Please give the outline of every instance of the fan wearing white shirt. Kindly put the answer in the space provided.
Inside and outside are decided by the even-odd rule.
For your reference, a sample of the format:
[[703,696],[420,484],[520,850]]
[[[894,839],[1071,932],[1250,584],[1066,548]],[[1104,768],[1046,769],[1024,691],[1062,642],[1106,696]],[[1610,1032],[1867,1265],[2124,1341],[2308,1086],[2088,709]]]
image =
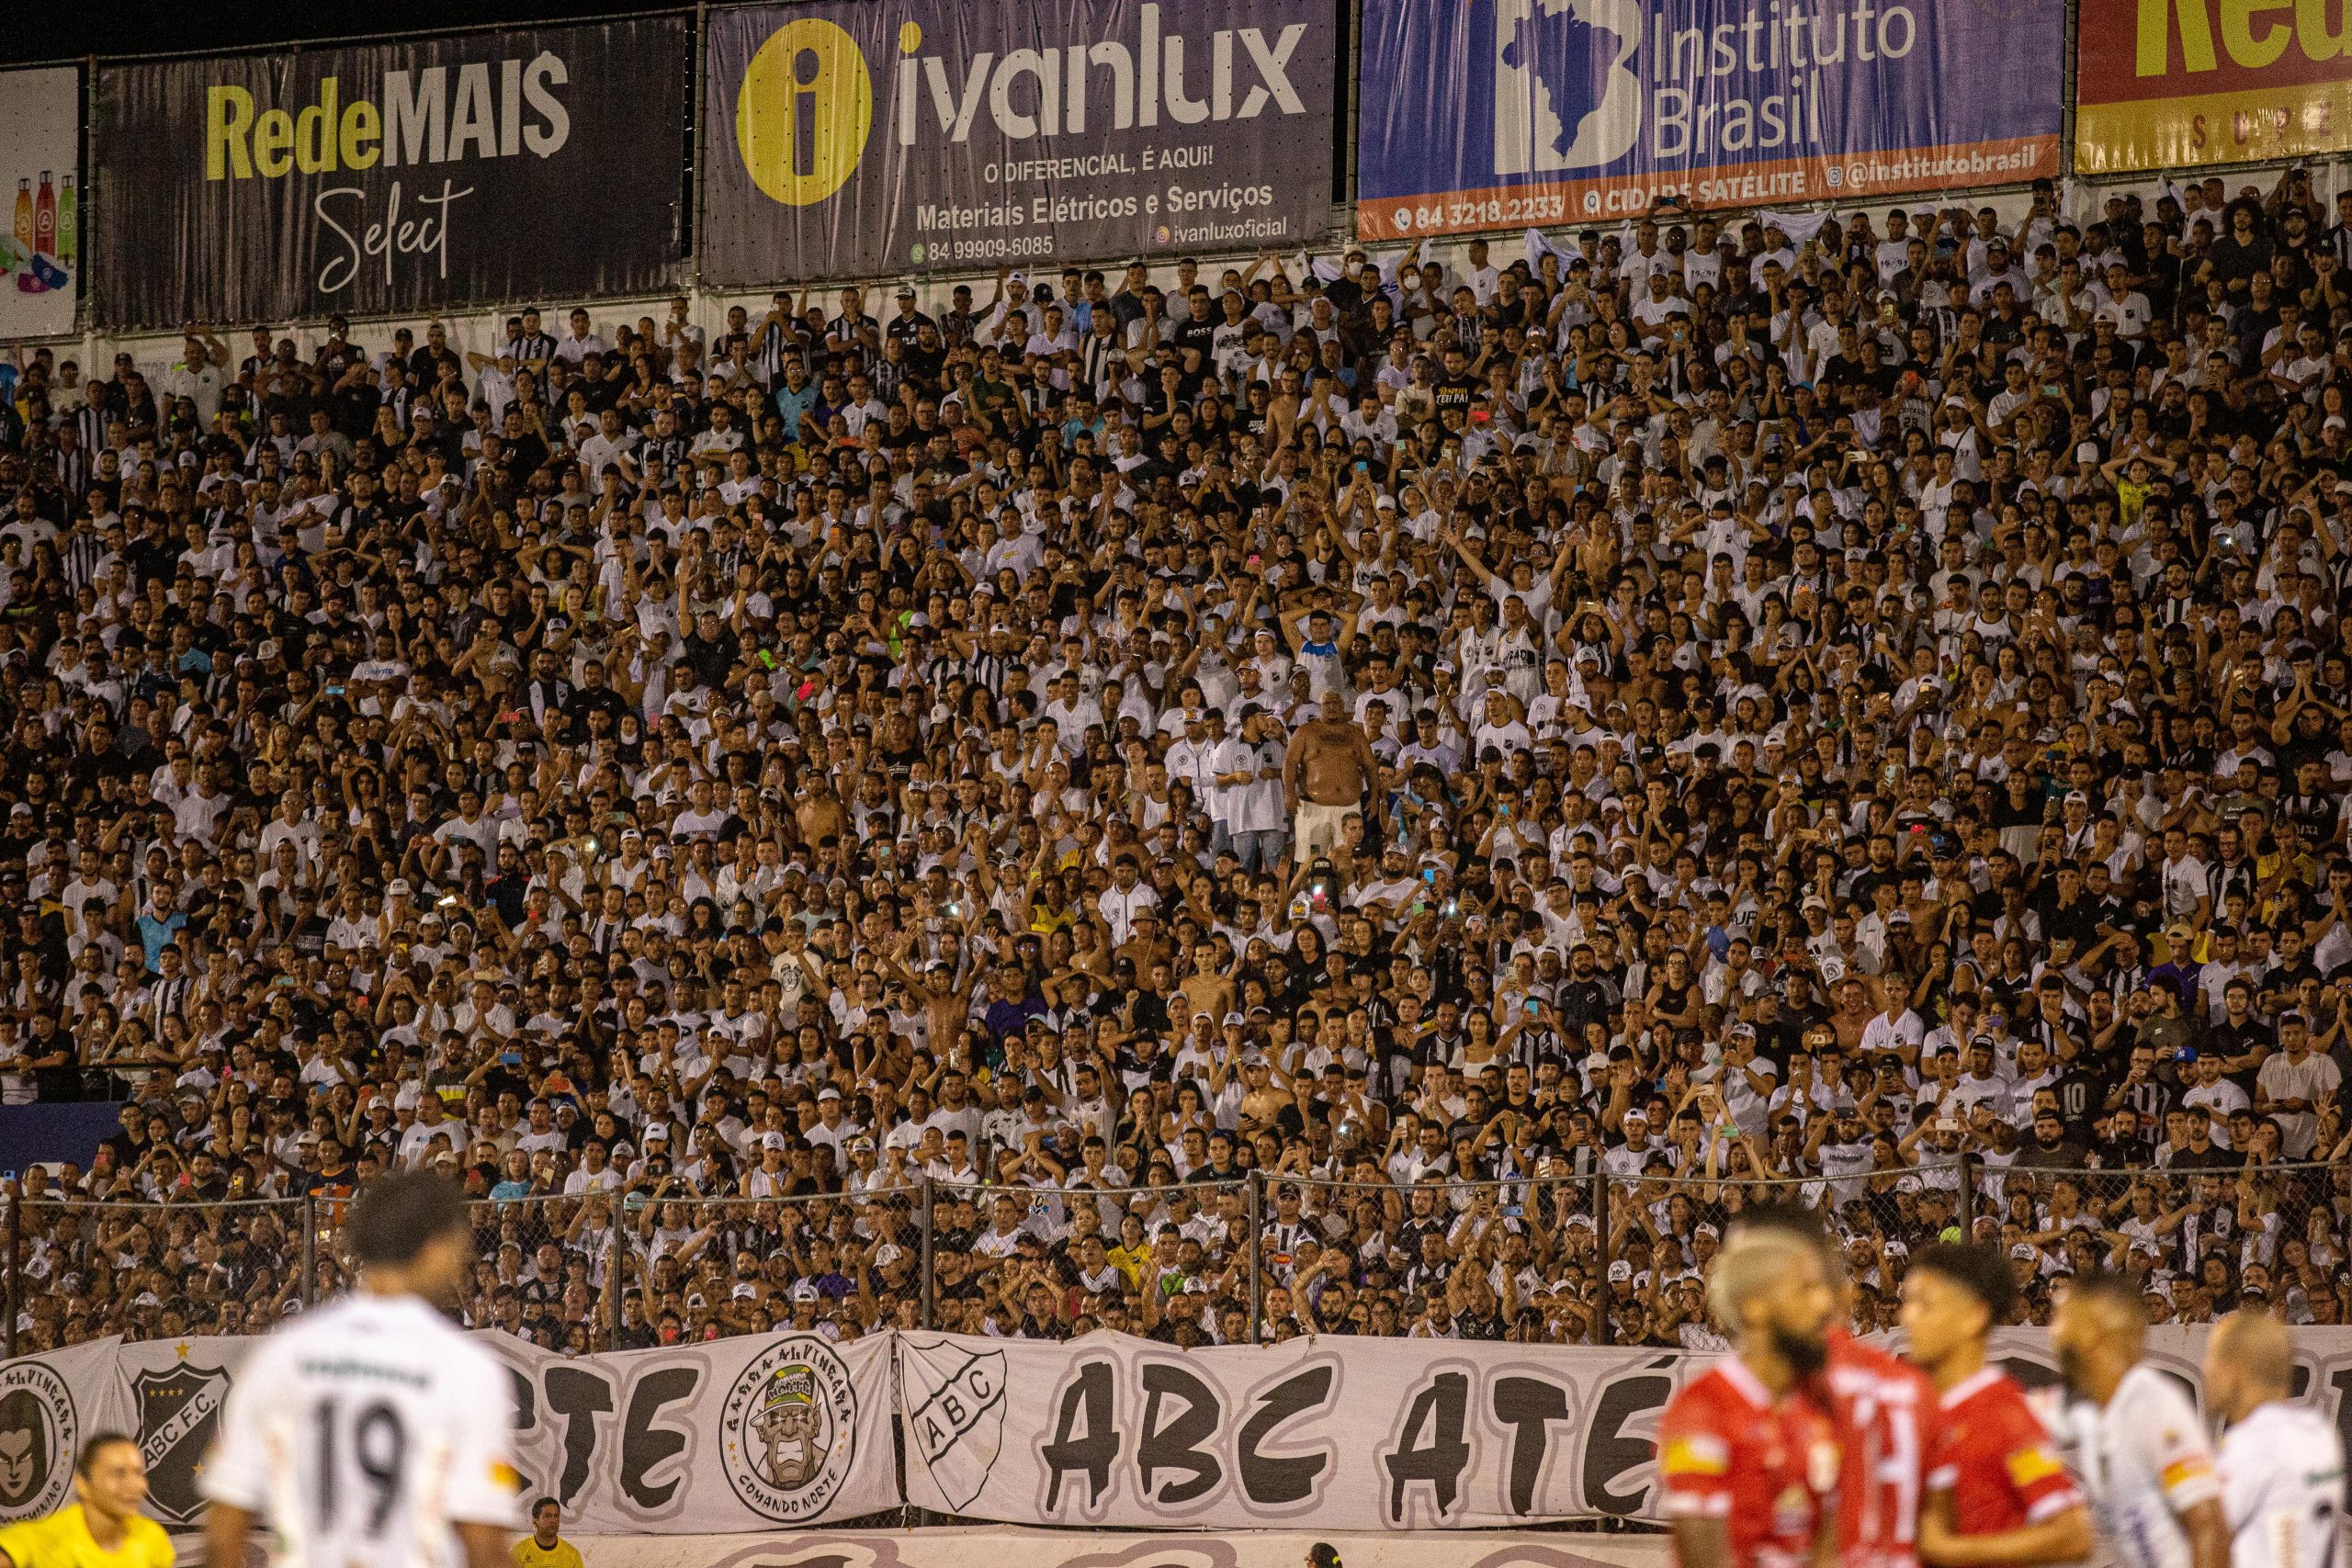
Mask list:
[[1111,930],[1114,945],[1125,944],[1132,934],[1134,920],[1140,912],[1157,906],[1159,897],[1151,886],[1140,881],[1140,864],[1133,854],[1121,853],[1114,864],[1112,884],[1098,897],[1097,908]]
[[2308,1403],[2290,1398],[2294,1344],[2280,1320],[2257,1310],[2240,1310],[2224,1318],[2208,1337],[2203,1372],[2206,1399],[2228,1424],[2218,1452],[2222,1502],[2232,1537],[2231,1568],[2325,1568],[2336,1559],[2345,1480],[2345,1456],[2338,1432],[2322,1412]]

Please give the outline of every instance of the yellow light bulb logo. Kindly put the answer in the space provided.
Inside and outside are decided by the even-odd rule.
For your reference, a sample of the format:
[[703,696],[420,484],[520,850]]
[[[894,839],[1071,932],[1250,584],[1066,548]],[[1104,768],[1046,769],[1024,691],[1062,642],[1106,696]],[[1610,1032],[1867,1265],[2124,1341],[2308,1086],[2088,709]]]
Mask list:
[[747,68],[736,102],[736,141],[746,168],[760,189],[779,203],[808,206],[831,197],[855,170],[872,128],[873,91],[867,66],[854,39],[839,26],[820,18],[802,18],[777,29],[758,50]]

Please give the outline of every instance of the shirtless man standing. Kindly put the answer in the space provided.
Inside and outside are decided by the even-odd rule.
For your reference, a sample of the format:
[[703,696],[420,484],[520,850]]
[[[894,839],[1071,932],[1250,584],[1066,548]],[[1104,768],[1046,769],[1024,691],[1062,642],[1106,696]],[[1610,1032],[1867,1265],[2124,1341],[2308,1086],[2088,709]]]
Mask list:
[[1294,814],[1295,857],[1300,865],[1328,854],[1338,840],[1341,823],[1349,814],[1363,810],[1365,795],[1378,776],[1376,761],[1363,728],[1348,720],[1343,699],[1336,690],[1327,690],[1320,698],[1319,716],[1300,727],[1290,741],[1284,761],[1283,778],[1286,804]]

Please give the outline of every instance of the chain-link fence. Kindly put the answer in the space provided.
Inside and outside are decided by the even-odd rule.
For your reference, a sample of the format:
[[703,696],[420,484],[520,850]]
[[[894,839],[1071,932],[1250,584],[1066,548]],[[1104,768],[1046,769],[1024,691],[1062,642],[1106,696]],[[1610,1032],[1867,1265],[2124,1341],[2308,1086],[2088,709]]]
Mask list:
[[1981,1200],[1973,1225],[1973,1237],[2006,1248],[2031,1302],[2044,1299],[2051,1280],[2093,1267],[2133,1272],[2149,1280],[2151,1316],[2197,1322],[2248,1303],[2270,1306],[2296,1322],[2346,1323],[2347,1222],[2352,1222],[2352,1168],[2339,1163],[2101,1170],[1978,1168]]
[[1265,1280],[1263,1186],[1246,1175],[1170,1185],[1125,1186],[1107,1176],[1102,1182],[1050,1187],[935,1183],[929,1189],[931,1229],[918,1315],[923,1325],[948,1330],[1062,1337],[1100,1328],[1148,1334],[1188,1321],[1209,1339],[1247,1338],[1262,1315]]
[[1610,1330],[1601,1295],[1609,1263],[1603,1249],[1614,1179],[1599,1174],[1479,1182],[1442,1179],[1380,1181],[1284,1179],[1270,1183],[1263,1266],[1276,1287],[1269,1326],[1275,1336],[1323,1332],[1378,1336],[1418,1334],[1576,1343],[1605,1343]]
[[10,1353],[114,1335],[135,1339],[264,1332],[311,1297],[315,1235],[306,1232],[305,1214],[312,1206],[300,1200],[152,1202],[12,1201],[6,1213],[7,1346]]
[[[1553,1168],[1502,1181],[1244,1176],[1158,1187],[995,1185],[928,1181],[839,1194],[722,1198],[600,1188],[472,1204],[475,1267],[456,1305],[470,1325],[497,1327],[572,1354],[797,1328],[850,1337],[890,1326],[1057,1338],[1103,1327],[1193,1342],[1281,1339],[1302,1334],[1409,1335],[1713,1348],[1702,1280],[1728,1227],[1760,1202],[1815,1213],[1842,1250],[1860,1330],[1893,1326],[1906,1259],[1922,1245],[1963,1236],[2002,1247],[2017,1273],[2029,1319],[2045,1316],[2054,1282],[2088,1269],[2127,1269],[2149,1278],[2151,1316],[2198,1322],[2246,1303],[2267,1303],[2300,1324],[2345,1322],[2352,1167],[2318,1165],[2110,1170],[2040,1169],[1968,1160],[1784,1179],[1732,1179]],[[348,1284],[341,1230],[349,1198],[322,1192],[308,1198],[215,1202],[11,1201],[6,1279],[9,1353],[117,1334],[131,1339],[261,1332]]]

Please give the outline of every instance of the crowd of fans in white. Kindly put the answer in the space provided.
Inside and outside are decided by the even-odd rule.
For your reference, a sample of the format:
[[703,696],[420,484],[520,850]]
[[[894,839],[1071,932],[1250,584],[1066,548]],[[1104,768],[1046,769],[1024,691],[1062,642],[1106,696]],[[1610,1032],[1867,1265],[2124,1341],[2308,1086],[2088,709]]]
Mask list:
[[993,288],[787,291],[724,322],[519,313],[492,353],[457,353],[446,332],[188,337],[169,369],[18,351],[0,370],[0,893],[14,908],[0,1016],[0,1099],[127,1100],[96,1160],[22,1173],[19,1341],[260,1330],[335,1284],[339,1200],[393,1165],[447,1168],[483,1201],[472,1317],[579,1351],[799,1325],[846,1337],[891,1322],[1047,1337],[1113,1325],[1189,1344],[1317,1332],[1713,1344],[1697,1273],[1756,1179],[1800,1179],[1846,1236],[1866,1316],[1885,1317],[1909,1247],[1967,1228],[2007,1244],[2037,1314],[2055,1277],[2099,1263],[2147,1269],[2152,1314],[2195,1322],[2257,1298],[2304,1322],[2345,1321],[2345,1072],[2352,1064],[2352,641],[2341,613],[2352,570],[2352,193],[2327,210],[2301,170],[2233,195],[2221,178],[2070,219],[2045,187],[2015,222],[1964,199],[1894,211],[1657,220],[1490,248],[1001,276]]

